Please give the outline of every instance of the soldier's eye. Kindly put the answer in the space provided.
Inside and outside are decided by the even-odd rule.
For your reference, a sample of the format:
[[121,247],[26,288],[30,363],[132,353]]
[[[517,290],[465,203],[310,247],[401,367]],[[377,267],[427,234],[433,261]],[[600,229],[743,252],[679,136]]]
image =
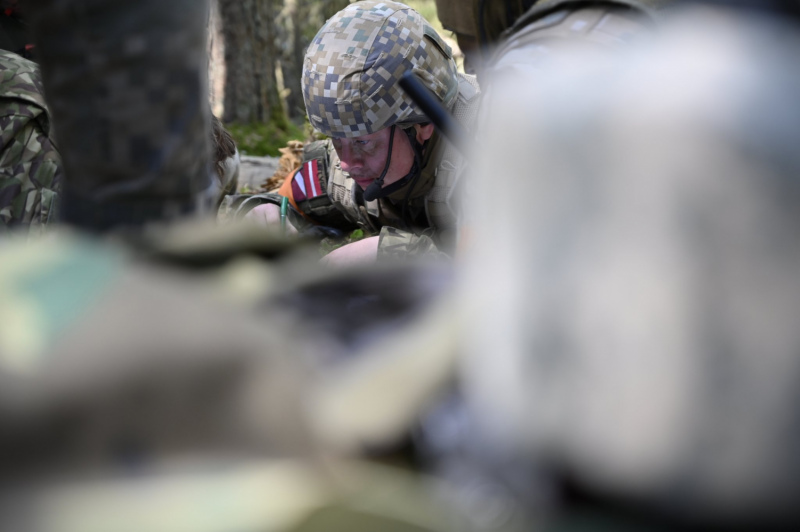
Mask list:
[[363,146],[365,146],[370,142],[367,140],[355,140],[356,144]]

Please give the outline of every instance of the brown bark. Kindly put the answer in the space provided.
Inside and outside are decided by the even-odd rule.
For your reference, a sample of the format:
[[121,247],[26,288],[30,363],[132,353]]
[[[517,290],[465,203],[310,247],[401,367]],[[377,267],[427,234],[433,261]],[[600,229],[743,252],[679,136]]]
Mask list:
[[296,118],[305,116],[305,111],[301,88],[301,79],[303,56],[309,41],[303,33],[304,26],[309,25],[309,0],[286,0],[285,5],[283,21],[285,25],[286,45],[283,49],[281,65],[286,93],[286,107],[290,118]]
[[222,23],[222,32],[225,43],[225,63],[226,67],[224,107],[224,122],[248,123],[272,121],[285,124],[286,118],[282,107],[275,74],[277,52],[274,41],[275,31],[275,19],[282,0],[219,0],[219,10]]
[[284,41],[282,60],[281,64],[285,87],[288,91],[286,98],[286,104],[289,114],[293,118],[305,116],[305,110],[301,88],[301,79],[304,55],[309,44],[326,20],[349,4],[349,0],[285,0],[284,16],[282,20],[286,26],[287,37]]

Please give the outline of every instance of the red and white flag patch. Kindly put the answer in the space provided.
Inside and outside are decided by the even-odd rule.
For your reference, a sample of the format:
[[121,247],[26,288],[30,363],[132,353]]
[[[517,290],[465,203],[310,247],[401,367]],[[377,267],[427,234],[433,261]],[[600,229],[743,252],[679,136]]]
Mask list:
[[314,159],[303,164],[302,166],[295,174],[292,181],[292,192],[294,201],[298,202],[317,197],[325,193],[320,185],[318,171],[318,161]]

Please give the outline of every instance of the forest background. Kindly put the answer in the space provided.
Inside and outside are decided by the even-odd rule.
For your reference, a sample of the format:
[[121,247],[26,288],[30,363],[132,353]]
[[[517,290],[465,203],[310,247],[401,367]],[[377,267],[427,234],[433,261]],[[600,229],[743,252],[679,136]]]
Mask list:
[[[352,0],[212,0],[209,22],[209,85],[212,110],[232,133],[242,154],[261,156],[265,155],[276,156],[289,140],[310,140],[314,134],[307,122],[300,84],[303,59],[307,46],[327,19],[346,6]],[[404,0],[406,4],[420,12],[448,42],[456,50],[456,45],[451,33],[444,30],[437,18],[435,0]]]

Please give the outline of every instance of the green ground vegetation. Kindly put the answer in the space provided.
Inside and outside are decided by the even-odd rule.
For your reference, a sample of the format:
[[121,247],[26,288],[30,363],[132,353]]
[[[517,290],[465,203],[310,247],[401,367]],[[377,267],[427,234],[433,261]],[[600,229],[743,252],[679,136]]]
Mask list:
[[320,256],[324,256],[333,251],[347,244],[361,240],[369,236],[361,229],[356,229],[342,239],[337,239],[329,237],[324,238],[320,243],[320,249],[319,247]]
[[224,125],[233,137],[241,154],[256,156],[280,156],[279,149],[285,147],[289,140],[303,140],[306,136],[303,128],[292,123],[277,124],[273,121],[268,123],[240,124],[233,123]]

